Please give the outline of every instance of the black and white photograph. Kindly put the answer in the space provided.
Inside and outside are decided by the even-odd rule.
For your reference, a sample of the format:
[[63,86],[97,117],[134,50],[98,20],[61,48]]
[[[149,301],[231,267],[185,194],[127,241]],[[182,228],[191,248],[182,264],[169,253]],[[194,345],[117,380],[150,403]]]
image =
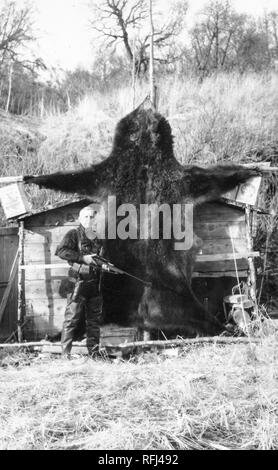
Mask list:
[[184,465],[184,451],[278,450],[278,0],[0,0],[0,450],[93,450],[92,466],[114,465],[120,467]]

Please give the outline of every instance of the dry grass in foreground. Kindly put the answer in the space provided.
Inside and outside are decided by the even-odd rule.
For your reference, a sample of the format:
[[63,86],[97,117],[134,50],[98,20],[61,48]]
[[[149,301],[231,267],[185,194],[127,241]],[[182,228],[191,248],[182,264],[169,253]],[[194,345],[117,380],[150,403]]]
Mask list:
[[27,357],[21,356],[19,367],[10,366],[0,371],[0,449],[139,449],[143,450],[196,449],[278,449],[278,367],[278,333],[262,340],[260,345],[197,346],[184,349],[179,357],[167,357],[162,354],[149,353],[135,358],[127,362],[98,360],[79,363],[59,359],[31,361],[29,367],[26,363]]

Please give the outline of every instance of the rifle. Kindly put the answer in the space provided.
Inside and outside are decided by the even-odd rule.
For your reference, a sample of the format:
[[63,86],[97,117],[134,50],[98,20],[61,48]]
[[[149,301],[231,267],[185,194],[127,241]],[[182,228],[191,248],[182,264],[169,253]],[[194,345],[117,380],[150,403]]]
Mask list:
[[105,272],[118,275],[118,274],[125,275],[134,279],[144,284],[145,285],[150,287],[153,283],[144,280],[125,271],[117,267],[101,256],[99,255],[93,255],[91,264],[97,268],[100,269]]

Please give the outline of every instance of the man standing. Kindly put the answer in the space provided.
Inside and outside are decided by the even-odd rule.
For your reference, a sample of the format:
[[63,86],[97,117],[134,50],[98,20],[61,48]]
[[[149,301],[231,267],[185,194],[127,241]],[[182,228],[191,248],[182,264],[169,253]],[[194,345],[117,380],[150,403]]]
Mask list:
[[100,322],[102,314],[102,297],[100,289],[100,271],[94,263],[94,256],[101,254],[102,247],[102,243],[100,239],[96,238],[97,222],[97,213],[90,205],[80,210],[79,217],[80,226],[76,229],[68,231],[57,249],[55,254],[61,258],[68,261],[71,266],[69,270],[69,279],[72,286],[71,292],[67,295],[67,303],[61,341],[63,355],[69,357],[71,350],[74,337],[80,322],[85,319],[88,352],[90,356],[97,355],[99,350]]

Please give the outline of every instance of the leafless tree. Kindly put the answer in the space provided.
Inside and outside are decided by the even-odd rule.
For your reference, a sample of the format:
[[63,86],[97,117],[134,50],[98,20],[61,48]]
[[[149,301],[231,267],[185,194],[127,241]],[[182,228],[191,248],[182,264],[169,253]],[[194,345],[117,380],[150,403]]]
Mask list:
[[[134,54],[136,55],[135,60],[136,69],[138,73],[145,73],[149,65],[149,60],[148,53],[150,42],[148,15],[148,0],[92,0],[93,19],[90,20],[90,24],[95,31],[99,32],[100,37],[105,40],[106,47],[116,47],[120,44],[123,45],[131,64],[134,60]],[[154,12],[155,28],[154,35],[155,61],[162,63],[166,60],[164,54],[166,50],[180,33],[183,27],[185,17],[187,9],[187,2],[180,0],[174,6],[172,13],[167,21],[161,21],[157,7]],[[136,37],[135,48],[134,45],[134,34]]]
[[245,15],[237,14],[233,9],[229,0],[224,2],[216,0],[208,3],[200,13],[201,18],[195,25],[191,31],[191,36],[192,46],[197,67],[204,75],[214,70],[224,69],[227,64],[231,52],[234,48],[239,34],[241,34],[242,28],[246,19]]
[[35,39],[34,38],[32,31],[31,8],[27,5],[19,9],[14,1],[5,0],[2,7],[0,10],[0,69],[6,61],[14,61],[19,60],[19,56],[25,46]]
[[268,39],[265,31],[260,28],[255,20],[250,19],[246,24],[244,29],[238,40],[237,46],[235,52],[235,67],[241,72],[250,70],[258,72],[270,70],[271,62],[271,58]]
[[274,53],[274,56],[277,61],[278,57],[278,11],[273,11],[269,13],[270,32],[272,37],[272,45]]
[[33,14],[32,7],[27,3],[21,7],[13,0],[0,0],[0,72],[1,86],[0,105],[8,111],[13,100],[13,95],[20,81],[20,77],[25,69],[30,75],[31,82],[36,76],[38,69],[46,68],[44,62],[39,58],[33,58],[32,54],[29,50],[27,54],[28,46],[35,41],[33,30],[32,18]]

